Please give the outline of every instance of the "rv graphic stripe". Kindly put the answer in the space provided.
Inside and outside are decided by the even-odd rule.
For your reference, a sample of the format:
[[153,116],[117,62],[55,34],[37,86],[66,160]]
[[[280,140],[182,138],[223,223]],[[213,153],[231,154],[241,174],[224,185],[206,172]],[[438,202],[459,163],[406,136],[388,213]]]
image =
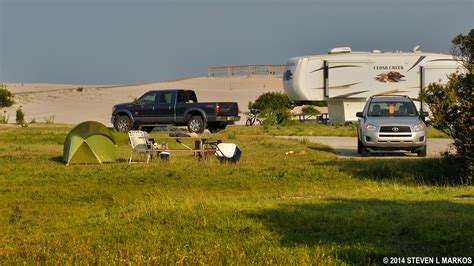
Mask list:
[[429,62],[445,61],[456,61],[456,59],[436,59],[428,61]]
[[[341,65],[339,66],[331,66],[327,68],[329,69],[338,68],[353,67],[362,67],[358,65]],[[309,73],[313,73],[324,69],[324,67],[322,67],[320,68],[312,71]]]
[[344,84],[342,85],[332,86],[328,87],[331,89],[346,89],[352,87],[350,86],[356,85],[361,83],[363,82],[355,82],[357,83]]
[[423,60],[427,57],[425,56],[420,56],[420,57],[410,69],[408,69],[408,71],[406,72],[408,72],[421,62]]
[[334,97],[336,99],[346,98],[351,96],[366,92],[370,91],[369,90],[365,90],[363,91],[354,92],[350,93],[344,94]]

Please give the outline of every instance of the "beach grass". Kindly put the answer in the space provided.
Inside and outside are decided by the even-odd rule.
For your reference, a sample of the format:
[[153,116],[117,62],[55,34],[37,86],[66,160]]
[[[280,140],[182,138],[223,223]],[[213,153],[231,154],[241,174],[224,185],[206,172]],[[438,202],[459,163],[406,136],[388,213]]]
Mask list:
[[[439,158],[344,158],[335,156],[329,147],[304,141],[273,138],[280,131],[284,136],[296,131],[333,132],[333,126],[313,125],[293,128],[231,127],[213,137],[238,144],[242,151],[242,159],[236,164],[220,164],[214,159],[198,161],[190,154],[171,153],[171,159],[168,163],[156,160],[148,164],[128,164],[129,148],[127,135],[115,133],[119,158],[114,164],[65,166],[62,162],[63,142],[72,126],[35,124],[25,128],[14,126],[0,126],[0,263],[5,264],[35,263],[60,264],[159,263],[196,264],[380,264],[383,257],[433,256],[466,256],[474,254],[474,201],[474,187],[457,183],[458,167]],[[153,133],[156,142],[169,141],[172,147],[179,147],[171,140],[166,140],[163,133]],[[288,150],[296,151],[291,155],[285,155]]]

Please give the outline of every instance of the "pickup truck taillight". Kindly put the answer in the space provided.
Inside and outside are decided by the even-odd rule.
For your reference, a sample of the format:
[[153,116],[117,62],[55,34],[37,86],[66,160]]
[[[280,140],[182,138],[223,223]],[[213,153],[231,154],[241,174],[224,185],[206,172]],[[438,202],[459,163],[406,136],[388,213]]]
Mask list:
[[215,107],[215,113],[219,113],[220,111],[220,107],[221,106],[217,105]]

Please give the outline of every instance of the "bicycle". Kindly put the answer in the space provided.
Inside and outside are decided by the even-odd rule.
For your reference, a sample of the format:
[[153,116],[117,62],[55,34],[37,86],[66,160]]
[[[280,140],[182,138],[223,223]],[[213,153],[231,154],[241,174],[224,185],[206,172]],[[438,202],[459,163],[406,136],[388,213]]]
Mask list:
[[246,126],[262,125],[262,121],[257,117],[258,113],[258,111],[256,110],[251,110],[251,111],[246,121]]

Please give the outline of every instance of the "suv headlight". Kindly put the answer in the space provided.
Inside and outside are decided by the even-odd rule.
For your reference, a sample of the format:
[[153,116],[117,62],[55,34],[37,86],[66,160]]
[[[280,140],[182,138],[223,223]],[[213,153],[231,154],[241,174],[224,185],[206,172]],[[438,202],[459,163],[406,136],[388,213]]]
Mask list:
[[416,132],[425,130],[426,127],[424,123],[419,123],[421,124],[417,124],[413,126],[413,131]]
[[117,108],[116,106],[113,106],[112,111],[113,114]]
[[366,123],[364,126],[364,128],[368,131],[376,131],[377,127],[376,126],[369,123]]

